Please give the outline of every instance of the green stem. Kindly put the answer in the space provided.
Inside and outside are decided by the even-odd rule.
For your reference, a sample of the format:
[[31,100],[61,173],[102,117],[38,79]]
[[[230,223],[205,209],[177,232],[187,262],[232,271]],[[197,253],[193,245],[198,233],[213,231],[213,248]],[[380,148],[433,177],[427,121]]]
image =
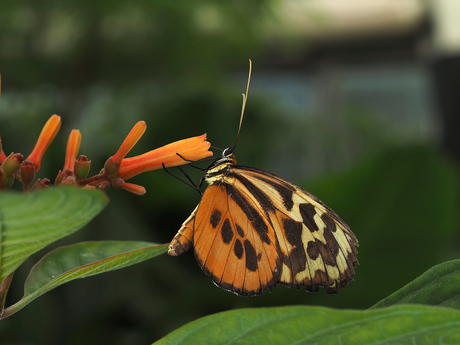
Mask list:
[[14,272],[13,272],[6,276],[3,281],[0,285],[0,319],[3,319],[4,307],[6,300],[7,294],[13,278]]

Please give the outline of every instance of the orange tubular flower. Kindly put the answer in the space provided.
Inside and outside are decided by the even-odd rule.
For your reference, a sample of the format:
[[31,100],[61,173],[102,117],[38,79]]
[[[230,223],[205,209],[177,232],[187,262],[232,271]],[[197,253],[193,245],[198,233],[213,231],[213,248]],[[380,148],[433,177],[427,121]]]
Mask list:
[[144,121],[138,121],[127,136],[118,150],[113,156],[109,158],[105,164],[105,170],[108,175],[111,175],[117,172],[123,159],[129,152],[143,135],[145,131],[147,126]]
[[[206,141],[206,134],[203,135],[177,141],[146,153],[138,156],[123,159],[119,169],[115,175],[125,180],[144,172],[152,170],[161,169],[163,164],[167,167],[172,167],[187,164],[191,161],[196,161],[211,156],[213,154],[209,149],[211,144]],[[183,158],[178,155],[179,153]]]
[[35,166],[37,171],[39,171],[41,160],[46,150],[55,137],[60,128],[61,122],[61,118],[57,115],[53,115],[46,123],[42,130],[42,131],[32,152],[27,159],[31,161]]
[[142,196],[143,195],[147,192],[146,191],[144,187],[134,184],[125,182],[122,187],[122,189],[123,189],[134,194]]
[[69,169],[73,171],[74,171],[74,164],[80,147],[81,139],[81,135],[79,130],[72,130],[68,140],[66,151],[66,155],[65,162],[63,170]]
[[138,121],[132,129],[126,138],[123,142],[119,149],[112,157],[112,161],[116,164],[120,164],[126,155],[134,146],[143,135],[147,127],[145,121]]

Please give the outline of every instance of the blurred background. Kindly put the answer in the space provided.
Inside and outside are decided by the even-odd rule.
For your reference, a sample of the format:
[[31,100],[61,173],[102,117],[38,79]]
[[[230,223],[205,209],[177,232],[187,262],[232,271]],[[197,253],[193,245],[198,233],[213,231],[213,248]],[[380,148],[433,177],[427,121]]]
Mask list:
[[[236,153],[238,162],[273,172],[307,189],[328,204],[350,225],[360,242],[356,280],[335,296],[278,286],[273,292],[251,298],[239,297],[218,288],[200,270],[191,252],[176,258],[167,255],[118,271],[70,283],[50,292],[0,324],[1,344],[147,344],[200,317],[235,308],[293,305],[318,305],[340,308],[366,309],[435,265],[460,255],[459,235],[460,87],[460,2],[453,0],[422,1],[414,0],[272,0],[217,2],[206,0],[187,2],[156,0],[76,2],[26,0],[0,3],[0,68],[2,87],[0,110],[0,131],[4,152],[30,153],[45,121],[54,113],[61,115],[63,127],[45,156],[39,175],[53,180],[63,163],[67,137],[73,127],[82,131],[81,153],[92,159],[92,174],[96,174],[136,122],[145,119],[149,129],[131,153],[136,155],[176,140],[206,133],[212,145],[223,148],[234,144],[248,72],[248,58],[253,60],[253,72],[244,124]],[[132,182],[146,186],[147,194],[143,198],[121,191],[107,191],[112,202],[88,227],[33,256],[15,275],[7,305],[21,298],[28,270],[43,254],[60,245],[87,240],[135,240],[168,243],[201,199],[198,193],[160,170],[134,177]],[[196,182],[203,173],[184,167]]]

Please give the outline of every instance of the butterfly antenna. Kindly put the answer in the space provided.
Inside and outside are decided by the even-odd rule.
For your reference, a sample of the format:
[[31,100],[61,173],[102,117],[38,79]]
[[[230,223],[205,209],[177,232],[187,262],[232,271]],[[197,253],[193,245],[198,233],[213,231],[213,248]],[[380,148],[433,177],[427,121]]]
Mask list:
[[246,92],[243,96],[243,100],[241,113],[239,126],[237,136],[234,144],[231,149],[232,153],[233,152],[237,145],[241,129],[243,119],[247,100],[250,82],[252,70],[252,62],[250,58],[249,61],[249,72],[248,76]]

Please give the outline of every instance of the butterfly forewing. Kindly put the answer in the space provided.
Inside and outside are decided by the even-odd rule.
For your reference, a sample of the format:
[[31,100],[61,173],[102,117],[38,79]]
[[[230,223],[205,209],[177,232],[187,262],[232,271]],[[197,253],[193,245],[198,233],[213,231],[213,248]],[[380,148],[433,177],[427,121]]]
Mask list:
[[303,286],[310,291],[317,291],[320,286],[326,287],[327,293],[335,293],[354,279],[354,267],[357,263],[356,253],[357,239],[346,224],[336,213],[314,196],[297,186],[275,175],[250,167],[234,165],[234,159],[232,155],[228,161],[224,160],[207,171],[206,180],[211,184],[206,190],[199,205],[183,225],[171,243],[169,253],[173,255],[178,255],[187,250],[193,245],[197,260],[205,273],[209,275],[218,286],[241,295],[255,295],[271,289],[280,282],[290,286]]
[[303,285],[312,290],[316,291],[319,286],[326,286],[332,292],[336,292],[335,283],[342,287],[354,278],[354,267],[357,263],[356,253],[357,239],[343,220],[331,209],[314,196],[301,188],[275,175],[250,167],[236,166],[235,171],[253,182],[259,189],[264,190],[278,211],[274,213],[275,218],[272,222],[279,239],[285,239],[286,246],[281,245],[284,260],[281,282],[296,286]]

